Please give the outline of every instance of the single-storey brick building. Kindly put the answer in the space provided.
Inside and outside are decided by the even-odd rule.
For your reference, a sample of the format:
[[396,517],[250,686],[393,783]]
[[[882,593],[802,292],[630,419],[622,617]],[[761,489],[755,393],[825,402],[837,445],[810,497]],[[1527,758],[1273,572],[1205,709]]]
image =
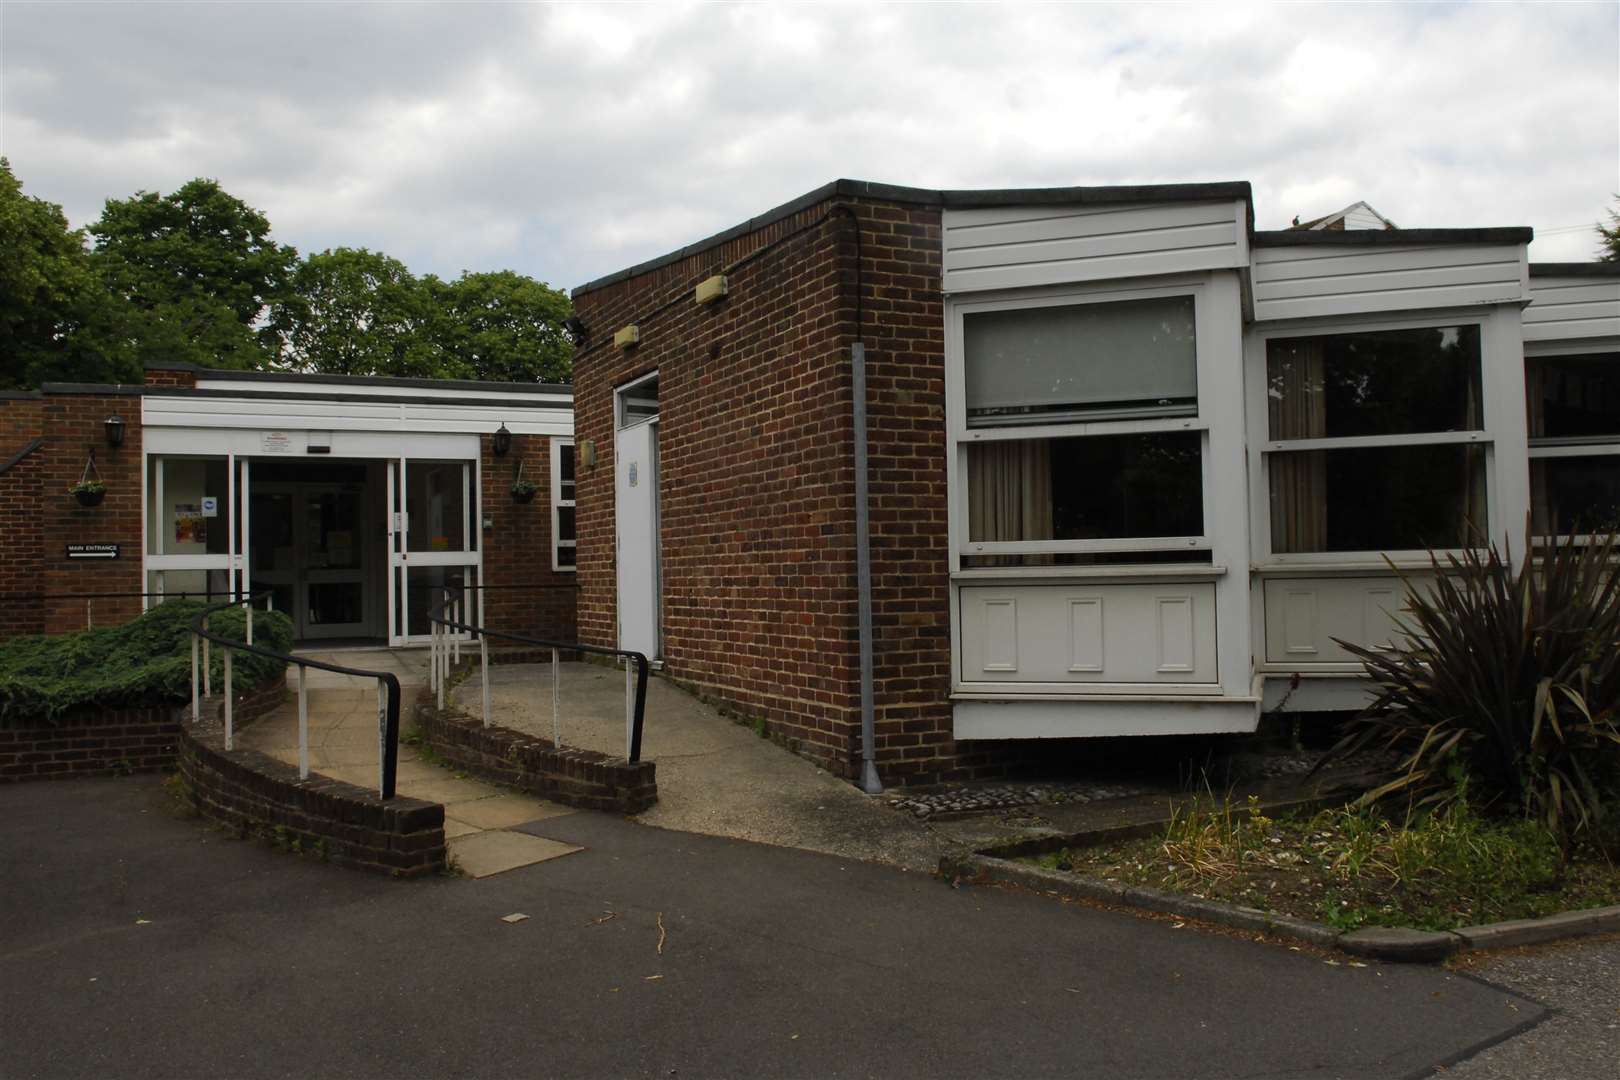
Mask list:
[[1529,228],[1395,229],[1355,207],[1285,232],[1256,231],[1248,183],[941,192],[840,180],[713,237],[578,288],[574,401],[578,457],[578,619],[582,640],[655,654],[671,676],[746,713],[837,773],[874,786],[991,776],[1051,754],[1051,738],[1253,731],[1263,709],[1320,710],[1359,705],[1367,686],[1338,640],[1385,642],[1402,587],[1384,559],[1421,574],[1430,549],[1457,549],[1487,535],[1522,550],[1527,520],[1537,532],[1620,526],[1620,264],[1528,265]]
[[[305,643],[415,644],[428,639],[426,615],[436,587],[450,581],[479,587],[470,613],[491,627],[574,640],[571,389],[561,386],[239,372],[178,367],[147,370],[144,386],[46,385],[38,391],[0,394],[0,637],[121,623],[166,595],[269,591],[271,604],[293,617],[296,636]],[[82,479],[101,480],[105,493],[86,506],[68,491]],[[521,502],[511,489],[519,475],[539,488]]]

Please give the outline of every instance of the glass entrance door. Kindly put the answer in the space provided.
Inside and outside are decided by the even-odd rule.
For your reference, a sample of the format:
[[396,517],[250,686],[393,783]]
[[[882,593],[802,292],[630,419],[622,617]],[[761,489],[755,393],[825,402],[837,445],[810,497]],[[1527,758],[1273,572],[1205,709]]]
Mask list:
[[[444,587],[479,585],[480,563],[476,491],[477,469],[474,462],[401,459],[389,471],[390,644],[425,643],[431,634],[429,610],[440,601]],[[469,594],[468,621],[476,621],[477,590]]]
[[261,483],[252,488],[250,553],[253,587],[273,589],[276,610],[286,611],[294,621],[296,638],[313,639],[368,636],[372,631],[366,612],[367,551],[364,534],[365,493],[362,487],[307,484],[284,485]]

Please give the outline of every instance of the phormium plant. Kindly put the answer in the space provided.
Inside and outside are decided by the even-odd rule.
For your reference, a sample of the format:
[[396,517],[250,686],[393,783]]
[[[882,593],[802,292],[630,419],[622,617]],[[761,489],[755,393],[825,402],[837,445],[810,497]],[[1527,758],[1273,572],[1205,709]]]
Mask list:
[[1396,619],[1397,647],[1381,651],[1341,641],[1362,663],[1378,689],[1375,701],[1354,721],[1329,758],[1378,744],[1403,754],[1401,775],[1364,795],[1363,804],[1405,792],[1416,806],[1444,803],[1455,791],[1459,767],[1472,779],[1471,795],[1495,810],[1515,809],[1546,824],[1566,854],[1579,835],[1599,837],[1614,830],[1593,828],[1620,810],[1620,574],[1616,573],[1617,538],[1613,535],[1586,544],[1566,536],[1545,547],[1526,546],[1531,555],[1518,567],[1494,546],[1431,559],[1437,574],[1431,583],[1402,578],[1406,586],[1403,614]]

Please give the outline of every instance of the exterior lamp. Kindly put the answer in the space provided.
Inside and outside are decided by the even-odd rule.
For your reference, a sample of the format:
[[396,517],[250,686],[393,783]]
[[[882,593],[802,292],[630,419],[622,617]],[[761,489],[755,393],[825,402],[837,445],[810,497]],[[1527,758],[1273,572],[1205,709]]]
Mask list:
[[493,451],[496,457],[505,456],[511,448],[512,434],[503,421],[501,425],[493,435]]
[[117,448],[123,444],[125,431],[125,423],[122,418],[116,415],[111,415],[104,422],[104,427],[106,442],[110,447]]

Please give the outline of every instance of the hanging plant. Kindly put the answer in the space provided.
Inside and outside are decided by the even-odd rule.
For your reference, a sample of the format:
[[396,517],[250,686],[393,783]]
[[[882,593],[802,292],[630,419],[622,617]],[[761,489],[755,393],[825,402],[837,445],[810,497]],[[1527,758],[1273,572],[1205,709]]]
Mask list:
[[105,497],[106,485],[100,477],[96,462],[93,449],[89,455],[84,469],[78,482],[71,486],[68,491],[81,506],[88,507],[99,505]]
[[517,472],[511,486],[512,499],[516,503],[525,504],[532,501],[538,489],[538,485],[523,476],[524,463],[520,461]]

